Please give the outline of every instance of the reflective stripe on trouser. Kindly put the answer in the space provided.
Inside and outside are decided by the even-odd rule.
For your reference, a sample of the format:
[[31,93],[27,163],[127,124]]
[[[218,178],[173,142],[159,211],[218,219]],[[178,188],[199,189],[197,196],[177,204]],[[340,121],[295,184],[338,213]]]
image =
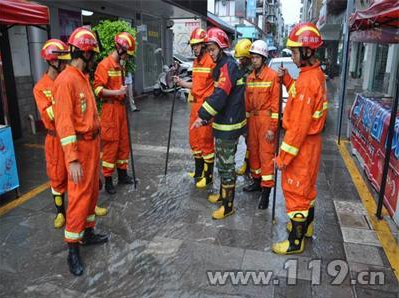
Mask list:
[[48,177],[50,181],[51,188],[54,195],[65,193],[67,189],[68,177],[68,172],[65,164],[64,157],[64,153],[59,138],[57,137],[47,135],[45,139],[45,149],[46,169]]
[[84,175],[81,182],[78,184],[74,184],[70,176],[68,182],[68,206],[66,214],[66,225],[64,238],[66,242],[78,242],[82,236],[85,229],[86,228],[95,226],[95,207],[97,203],[99,191],[98,183],[99,179],[99,161],[100,139],[96,138],[95,140],[82,140],[77,142],[78,150],[78,159],[81,164]]
[[107,104],[103,106],[101,118],[101,128],[102,150],[103,154],[102,159],[102,172],[105,177],[111,176],[116,169],[114,168],[127,169],[129,157],[129,140],[125,106],[118,104]]
[[[197,156],[201,156],[206,160],[212,160],[214,157],[214,143],[213,130],[211,124],[209,124],[199,128],[193,129],[189,129],[189,141],[192,150]],[[198,116],[198,111],[201,107],[201,103],[194,103],[192,106],[190,115],[189,124],[189,128],[190,128],[192,124]]]
[[282,187],[286,203],[286,207],[288,215],[298,212],[306,213],[313,204],[314,206],[314,201],[317,195],[316,184],[318,173],[321,154],[322,142],[321,135],[314,135],[312,136],[307,136],[300,149],[298,155],[286,168],[282,173]]
[[[249,156],[249,162],[252,178],[261,178],[261,187],[270,187],[270,188],[274,186],[274,166],[273,162],[275,146],[275,143],[268,143],[265,137],[266,133],[270,126],[270,117],[266,116],[262,116],[252,116],[248,118],[248,128],[247,147],[250,153]],[[259,169],[261,171],[255,171]]]
[[216,163],[219,174],[222,184],[230,184],[235,183],[236,174],[235,171],[235,156],[237,151],[238,139],[223,139],[217,138],[215,143],[216,157]]

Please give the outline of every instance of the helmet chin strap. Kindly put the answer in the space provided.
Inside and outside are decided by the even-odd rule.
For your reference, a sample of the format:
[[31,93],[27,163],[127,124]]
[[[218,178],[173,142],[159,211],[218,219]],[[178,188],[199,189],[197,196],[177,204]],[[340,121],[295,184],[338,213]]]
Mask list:
[[219,47],[219,52],[217,57],[217,61],[219,61],[224,54],[224,53],[223,49]]
[[118,55],[119,60],[118,63],[121,59],[122,61],[122,56],[127,53],[127,51],[122,49],[121,48],[120,46],[116,45],[115,44],[115,48]]
[[314,54],[314,53],[313,49],[312,52],[309,56],[306,51],[308,49],[304,47],[300,48],[299,47],[300,54],[300,58],[301,66],[310,66],[313,64],[310,62],[310,58],[312,58]]
[[50,67],[51,67],[55,70],[56,70],[57,73],[60,73],[62,71],[61,68],[61,61],[59,60],[57,60],[57,64],[56,66],[52,64],[48,61],[47,62],[49,66]]

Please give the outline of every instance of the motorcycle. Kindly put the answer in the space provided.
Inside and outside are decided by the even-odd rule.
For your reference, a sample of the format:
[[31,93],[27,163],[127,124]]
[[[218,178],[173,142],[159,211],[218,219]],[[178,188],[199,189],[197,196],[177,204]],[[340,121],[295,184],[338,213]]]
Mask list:
[[[169,65],[163,65],[162,71],[158,78],[156,83],[153,88],[153,96],[157,97],[163,94],[166,94],[174,92],[174,88],[173,76],[178,76],[185,81],[190,82],[192,79],[188,71],[187,67],[180,65],[176,60],[172,65],[168,66]],[[179,99],[186,100],[189,93],[189,89],[185,88],[177,87],[177,95]],[[161,53],[162,57],[162,62],[164,61],[162,53],[162,49],[158,48],[154,53]]]

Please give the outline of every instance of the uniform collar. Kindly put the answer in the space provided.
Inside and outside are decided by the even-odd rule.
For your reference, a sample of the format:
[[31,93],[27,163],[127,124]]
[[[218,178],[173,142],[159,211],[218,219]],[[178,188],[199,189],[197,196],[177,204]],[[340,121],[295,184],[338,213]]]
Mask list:
[[196,60],[197,58],[197,63],[201,65],[205,63],[208,58],[210,58],[211,60],[211,58],[207,52],[205,51],[200,58],[200,60],[197,56]]
[[310,66],[308,66],[300,67],[300,72],[305,72],[310,70],[313,69],[319,68],[320,64],[318,60],[316,60],[316,63]]
[[111,53],[108,57],[109,60],[111,64],[112,68],[116,69],[120,69],[122,68],[120,64],[118,63],[120,62],[115,61],[113,57],[112,58],[112,54]]
[[47,72],[46,73],[45,72],[43,76],[45,80],[50,82],[54,82],[56,80],[52,80],[50,76],[49,76]]
[[68,70],[73,72],[77,74],[83,78],[84,80],[88,80],[88,75],[86,75],[81,71],[77,68],[73,66],[69,65],[68,64],[65,70]]
[[266,73],[268,68],[267,65],[263,65],[260,72],[257,75],[255,69],[252,71],[251,76],[252,78],[257,79],[263,79]]

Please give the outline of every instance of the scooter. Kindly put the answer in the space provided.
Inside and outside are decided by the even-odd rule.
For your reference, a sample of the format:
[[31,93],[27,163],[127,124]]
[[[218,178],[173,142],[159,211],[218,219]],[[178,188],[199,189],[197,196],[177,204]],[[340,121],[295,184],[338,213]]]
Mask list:
[[[153,93],[155,97],[157,97],[163,94],[166,94],[174,92],[173,76],[178,76],[185,81],[190,82],[192,79],[188,72],[188,69],[177,62],[174,62],[171,66],[163,65],[162,72],[159,76],[157,82],[153,88]],[[189,93],[189,90],[185,88],[177,87],[177,95],[179,99],[186,100]],[[162,62],[165,62],[162,53],[162,49],[160,48],[154,51],[155,54],[161,54]]]

